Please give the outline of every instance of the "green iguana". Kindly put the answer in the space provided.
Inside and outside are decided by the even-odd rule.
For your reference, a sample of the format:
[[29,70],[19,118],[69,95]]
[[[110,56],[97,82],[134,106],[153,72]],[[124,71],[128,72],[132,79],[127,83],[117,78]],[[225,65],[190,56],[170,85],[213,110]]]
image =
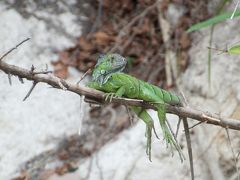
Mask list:
[[[166,140],[167,145],[169,145],[177,150],[181,159],[183,158],[180,146],[179,146],[175,137],[170,128],[166,122],[166,116],[165,103],[172,105],[178,106],[182,106],[181,99],[177,96],[156,86],[152,85],[122,72],[128,62],[124,58],[118,54],[106,54],[99,57],[92,74],[92,81],[86,86],[105,92],[105,98],[106,102],[108,99],[111,101],[113,97],[125,97],[130,98],[139,99],[143,100],[152,104],[156,107],[159,121],[162,129],[164,139]],[[157,137],[154,125],[154,123],[151,117],[144,108],[136,106],[129,107],[136,113],[139,118],[143,120],[146,125],[146,129],[147,145],[146,152],[149,157],[150,162],[151,160],[151,146],[152,130]],[[184,127],[188,127],[185,120]],[[193,177],[193,168],[191,168],[192,172]],[[189,156],[192,155],[190,151]],[[192,161],[190,156],[190,162]]]

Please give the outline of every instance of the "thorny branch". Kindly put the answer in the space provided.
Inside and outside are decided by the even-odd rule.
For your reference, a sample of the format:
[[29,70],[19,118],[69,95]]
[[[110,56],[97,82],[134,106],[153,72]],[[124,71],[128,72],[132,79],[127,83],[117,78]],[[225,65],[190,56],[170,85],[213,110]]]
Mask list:
[[[104,102],[104,93],[100,91],[68,82],[55,76],[51,74],[35,74],[30,70],[26,69],[13,65],[11,65],[3,61],[0,61],[0,70],[4,71],[7,75],[10,74],[18,77],[22,80],[24,78],[28,80],[32,81],[36,83],[41,83],[39,82],[45,83],[55,88],[61,89],[75,93],[81,96],[85,96],[85,101],[88,102],[90,98],[90,100],[95,101],[102,104],[110,102]],[[202,122],[219,126],[231,129],[240,130],[240,121],[235,119],[223,118],[215,114],[209,113],[210,112],[205,112],[187,107],[179,107],[168,105],[166,105],[166,112],[177,115],[181,117],[185,117],[194,119]],[[132,99],[126,98],[113,98],[112,101],[114,103],[126,105],[130,105],[141,106],[150,109],[155,109],[154,105],[143,101],[143,100]]]
[[[156,109],[153,104],[141,100],[125,98],[113,98],[111,102],[105,101],[105,97],[103,92],[90,88],[84,86],[80,86],[79,83],[74,84],[66,81],[57,77],[52,74],[51,75],[52,71],[44,70],[46,71],[34,72],[35,68],[33,65],[30,70],[6,63],[6,62],[2,61],[6,56],[25,42],[31,38],[27,38],[8,51],[2,56],[0,58],[0,69],[8,75],[9,82],[11,85],[11,75],[17,76],[21,83],[24,83],[23,78],[28,80],[33,81],[33,84],[29,91],[25,97],[24,100],[29,97],[37,83],[45,83],[55,88],[73,92],[81,96],[85,96],[85,101],[87,102],[103,104],[110,103],[115,103],[124,105],[128,105],[141,106],[148,109]],[[166,104],[166,112],[169,113],[174,114],[182,118],[191,118],[197,120],[201,122],[215,125],[227,128],[236,130],[240,130],[240,120],[225,118],[223,118],[215,114],[194,109],[190,108],[189,106],[185,107],[181,107],[173,106]]]

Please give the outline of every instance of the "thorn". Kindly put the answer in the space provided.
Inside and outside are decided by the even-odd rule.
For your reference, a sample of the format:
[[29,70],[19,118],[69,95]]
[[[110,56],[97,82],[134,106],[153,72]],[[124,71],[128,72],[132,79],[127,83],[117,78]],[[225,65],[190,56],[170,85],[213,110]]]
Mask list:
[[38,82],[34,81],[30,89],[25,97],[24,97],[23,101],[25,101],[30,95],[35,87],[37,83]]
[[24,84],[23,78],[22,78],[18,76],[19,81],[23,84]]
[[32,64],[31,69],[32,70],[30,70],[33,75],[35,68]]
[[12,85],[11,75],[12,74],[8,73],[8,78],[10,86]]
[[81,76],[80,80],[75,84],[79,85],[79,84],[85,77],[85,76],[91,72],[91,69],[89,69]]
[[192,129],[197,126],[203,123],[208,122],[206,121],[203,122],[202,120],[201,122],[199,122],[188,128],[189,130]]

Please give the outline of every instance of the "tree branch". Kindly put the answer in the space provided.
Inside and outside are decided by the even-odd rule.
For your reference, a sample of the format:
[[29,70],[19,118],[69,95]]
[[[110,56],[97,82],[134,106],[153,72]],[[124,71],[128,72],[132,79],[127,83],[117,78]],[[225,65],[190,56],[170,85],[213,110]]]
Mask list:
[[[21,79],[24,78],[28,80],[32,81],[36,83],[41,83],[39,82],[45,83],[55,88],[62,89],[75,93],[81,96],[82,95],[89,99],[93,100],[99,103],[110,103],[104,101],[104,94],[103,92],[76,84],[70,83],[51,74],[35,74],[30,70],[26,69],[13,65],[11,65],[3,61],[0,61],[0,70],[4,71],[7,75],[9,74],[17,76]],[[223,118],[217,115],[207,112],[205,112],[187,107],[181,107],[166,105],[166,109],[168,113],[174,114],[183,117],[191,118],[199,121],[231,129],[240,130],[240,120],[231,119],[227,118]],[[125,98],[113,98],[111,102],[124,105],[130,105],[141,106],[150,109],[155,109],[154,105],[153,105],[142,100],[131,99]]]

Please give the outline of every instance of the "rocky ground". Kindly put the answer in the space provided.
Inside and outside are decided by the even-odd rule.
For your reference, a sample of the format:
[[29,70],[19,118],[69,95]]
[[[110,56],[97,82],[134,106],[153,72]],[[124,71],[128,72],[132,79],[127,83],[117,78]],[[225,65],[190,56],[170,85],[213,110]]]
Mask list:
[[[181,163],[176,152],[173,157],[162,140],[154,139],[153,148],[153,162],[149,162],[145,152],[144,124],[140,122],[130,126],[127,113],[124,108],[118,106],[117,113],[108,107],[102,114],[96,110],[89,115],[89,109],[86,103],[80,108],[80,98],[74,94],[50,88],[45,85],[38,85],[26,102],[21,101],[31,86],[31,82],[20,83],[16,77],[12,77],[12,86],[10,86],[6,75],[0,72],[0,140],[0,179],[9,179],[14,177],[23,178],[28,176],[32,179],[89,179],[94,180],[99,179],[110,180],[137,179],[141,180],[150,179],[189,179],[189,169],[187,161]],[[42,1],[24,1],[1,1],[0,6],[0,36],[1,40],[0,49],[0,54],[2,54],[25,38],[30,36],[31,40],[3,59],[7,62],[29,69],[33,63],[37,69],[43,69],[48,63],[49,69],[53,69],[50,62],[58,60],[58,52],[75,45],[77,37],[84,31],[83,27],[87,26],[87,13],[91,9],[86,3],[73,1],[58,1],[52,0],[48,2]],[[218,55],[214,52],[212,64],[212,79],[211,88],[209,88],[207,78],[207,49],[209,37],[209,29],[205,29],[199,32],[192,34],[193,38],[192,46],[189,52],[190,60],[188,68],[179,79],[180,86],[188,100],[190,106],[229,117],[240,119],[240,65],[239,56],[232,56],[224,54]],[[191,130],[196,179],[229,179],[233,180],[237,179],[236,167],[233,159],[232,146],[235,154],[240,152],[239,132],[229,130],[231,143],[228,140],[226,130],[211,125],[201,124]],[[228,21],[215,27],[214,44],[221,48],[239,41],[239,20],[235,19],[232,21]],[[79,79],[80,73],[70,66],[68,80],[75,82]],[[186,154],[186,146],[182,128],[179,137],[179,141],[183,148],[184,154]],[[168,118],[175,126],[178,118],[170,114]],[[83,120],[82,132],[81,136],[77,135],[81,120]],[[103,132],[106,128],[108,137]],[[151,111],[152,115],[156,118],[156,114]],[[192,126],[196,121],[190,121]],[[95,138],[96,142],[92,142]]]

